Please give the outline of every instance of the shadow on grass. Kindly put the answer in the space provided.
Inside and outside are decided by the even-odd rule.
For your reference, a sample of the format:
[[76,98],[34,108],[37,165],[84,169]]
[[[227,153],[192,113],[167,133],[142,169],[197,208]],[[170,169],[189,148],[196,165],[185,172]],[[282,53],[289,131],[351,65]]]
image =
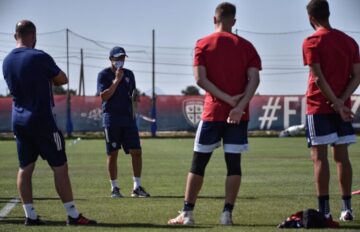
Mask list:
[[[168,225],[164,224],[164,225],[145,223],[101,223],[101,222],[96,225],[88,226],[89,227],[117,228],[149,228],[170,229],[174,228],[179,229],[211,229],[220,225],[200,225],[192,226],[172,225]],[[20,225],[24,225],[24,219],[17,217],[8,217],[5,219],[0,221],[0,226],[1,224]],[[235,224],[231,227],[242,227],[263,228],[267,227],[271,228],[275,228],[278,226],[274,224],[249,224],[243,223],[245,224]],[[66,221],[60,221],[44,220],[47,224],[40,227],[49,226],[66,226]],[[360,230],[360,224],[351,224],[349,225],[341,225],[339,229],[346,230]]]
[[[160,199],[182,199],[185,197],[182,195],[180,196],[152,196],[149,198],[147,199],[153,199],[151,198]],[[224,199],[224,196],[198,196],[199,199],[220,199],[220,200]],[[254,200],[258,198],[254,197],[240,197],[242,196],[238,197],[238,199],[241,199]]]
[[353,230],[354,229],[359,230],[360,229],[360,225],[358,224],[352,224],[348,225],[340,225],[340,229],[344,229],[348,230],[352,229]]
[[[36,197],[32,199],[38,201],[57,200],[60,200],[60,198],[58,197]],[[15,198],[16,197],[0,197],[0,203],[7,203]],[[88,199],[86,199],[76,198],[75,200],[78,201],[83,201]]]
[[[2,220],[1,219],[0,224],[8,224],[19,225],[24,224],[25,220],[24,218],[20,219],[13,220],[7,217],[7,219]],[[66,226],[66,221],[56,221],[44,220],[46,223],[46,225],[42,225],[41,227],[46,226]]]
[[18,198],[16,197],[0,197],[0,203],[8,203],[15,198]]
[[[186,229],[190,228],[193,229],[197,229],[212,228],[212,226],[192,226],[170,225],[164,225],[145,223],[99,223],[96,225],[86,226],[89,227],[94,227],[115,228],[165,228],[163,229],[170,228],[181,228]],[[19,218],[14,220],[12,219],[5,219],[0,221],[0,224],[23,225],[24,223],[24,219],[19,220]],[[48,226],[66,226],[66,222],[64,221],[43,220],[46,222],[46,225],[42,225],[41,227]]]
[[142,223],[104,223],[99,223],[99,224],[95,226],[100,227],[108,227],[115,228],[120,227],[124,228],[128,227],[133,228],[170,228],[168,229],[175,228],[181,228],[185,229],[189,228],[193,229],[197,229],[212,228],[211,226],[198,226],[200,225],[195,226],[191,226],[173,225],[165,225],[167,224],[161,225],[158,224]]

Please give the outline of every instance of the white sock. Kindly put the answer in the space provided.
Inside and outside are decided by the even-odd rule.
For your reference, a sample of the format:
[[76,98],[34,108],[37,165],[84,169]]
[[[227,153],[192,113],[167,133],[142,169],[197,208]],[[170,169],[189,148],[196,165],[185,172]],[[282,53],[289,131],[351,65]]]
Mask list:
[[118,183],[116,179],[114,180],[110,180],[111,186],[111,190],[112,190],[116,187],[120,189]]
[[133,177],[134,185],[133,189],[135,190],[136,189],[141,186],[141,178],[139,177]]
[[64,203],[64,206],[68,215],[73,218],[77,218],[79,217],[79,213],[76,208],[74,202],[75,201],[71,201],[71,202]]
[[34,208],[33,209],[33,204],[24,204],[23,207],[25,213],[25,217],[28,218],[32,219],[33,220],[37,219],[37,214]]

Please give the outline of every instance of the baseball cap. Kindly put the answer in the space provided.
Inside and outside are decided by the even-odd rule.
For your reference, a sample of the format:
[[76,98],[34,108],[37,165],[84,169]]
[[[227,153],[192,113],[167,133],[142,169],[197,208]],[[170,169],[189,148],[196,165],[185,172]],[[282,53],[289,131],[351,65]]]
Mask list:
[[110,58],[113,57],[117,58],[124,55],[127,56],[126,52],[125,52],[124,48],[117,46],[115,47],[113,47],[110,51],[109,56]]

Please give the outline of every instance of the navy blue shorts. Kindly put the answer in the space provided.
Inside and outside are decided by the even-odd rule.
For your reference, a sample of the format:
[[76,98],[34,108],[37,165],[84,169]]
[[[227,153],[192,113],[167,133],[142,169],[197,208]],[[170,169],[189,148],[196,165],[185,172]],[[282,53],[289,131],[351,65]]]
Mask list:
[[344,122],[339,114],[316,114],[312,115],[306,115],[306,133],[307,137],[308,147],[319,145],[332,144],[330,145],[347,144],[351,144],[356,142],[356,138],[353,127],[351,122]]
[[240,153],[248,150],[248,140],[247,135],[248,121],[242,121],[238,124],[229,124],[225,122],[200,121],[196,134],[194,146],[194,151],[196,152],[209,153],[221,145],[221,138],[223,141],[224,152],[229,153]]
[[104,129],[106,144],[106,150],[108,155],[113,151],[123,148],[125,154],[129,154],[129,150],[136,149],[141,149],[140,142],[139,134],[136,125],[134,126],[115,126],[105,127]]
[[56,129],[55,131],[41,130],[40,128],[35,132],[23,126],[15,125],[14,128],[14,133],[16,137],[17,149],[18,153],[19,165],[22,169],[23,168],[32,163],[36,161],[39,155],[45,160],[47,160],[48,164],[52,167],[58,167],[64,165],[67,161],[65,150],[65,143],[64,138],[60,130]]

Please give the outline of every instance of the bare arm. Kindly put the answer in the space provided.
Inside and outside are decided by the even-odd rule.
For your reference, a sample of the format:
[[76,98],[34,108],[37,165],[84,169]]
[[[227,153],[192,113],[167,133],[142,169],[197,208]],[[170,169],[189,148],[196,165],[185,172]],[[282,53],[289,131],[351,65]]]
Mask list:
[[207,75],[206,68],[203,66],[195,66],[194,69],[194,73],[196,84],[200,87],[208,92],[215,97],[227,103],[231,106],[233,107],[235,106],[242,95],[231,96],[221,90],[210,81],[207,79]]
[[260,82],[259,71],[257,68],[251,68],[247,69],[248,82],[247,87],[246,85],[245,91],[242,97],[236,106],[230,111],[228,119],[227,118],[228,123],[233,123],[238,124],[240,121],[244,110],[254,95],[257,88]]
[[339,113],[343,120],[346,121],[351,121],[353,117],[353,115],[350,109],[344,105],[344,101],[343,99],[336,96],[327,82],[323,74],[321,69],[320,64],[311,64],[310,67],[311,70],[315,76],[315,81],[322,93],[329,101],[334,110]]
[[344,92],[341,94],[340,98],[343,102],[344,101],[350,97],[358,87],[360,83],[360,63],[356,64],[354,64],[352,70],[351,78]]
[[315,76],[315,82],[317,86],[318,86],[322,93],[329,101],[331,103],[335,105],[340,105],[344,103],[334,94],[334,93],[327,82],[323,74],[321,69],[320,64],[316,63],[318,64],[313,64],[309,65],[311,70]]
[[115,78],[109,88],[104,90],[105,91],[100,92],[100,96],[102,100],[102,101],[106,101],[110,99],[113,95],[118,85],[121,81],[123,76],[123,70],[119,69],[118,69],[115,74]]
[[58,75],[53,78],[52,81],[55,86],[60,86],[68,83],[68,79],[66,75],[63,71],[60,71]]

